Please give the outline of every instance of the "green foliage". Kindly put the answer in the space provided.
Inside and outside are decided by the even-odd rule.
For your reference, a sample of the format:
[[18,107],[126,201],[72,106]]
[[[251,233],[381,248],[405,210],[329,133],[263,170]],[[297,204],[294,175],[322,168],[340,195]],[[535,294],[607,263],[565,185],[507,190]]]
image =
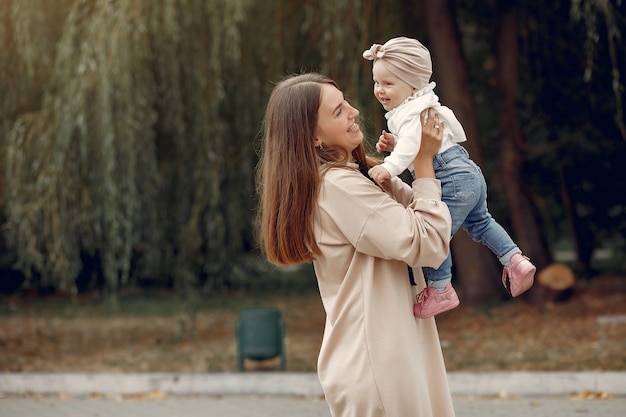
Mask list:
[[546,9],[537,4],[527,9],[523,19],[522,82],[526,87],[521,93],[520,108],[523,121],[522,128],[528,144],[526,174],[545,227],[546,239],[553,243],[563,239],[571,241],[584,268],[588,267],[594,248],[610,246],[626,234],[626,206],[622,197],[626,191],[626,182],[622,174],[626,151],[626,146],[622,118],[622,97],[615,90],[623,90],[623,82],[619,77],[620,70],[626,69],[626,55],[617,22],[623,22],[625,17],[610,1],[576,0],[552,2],[551,7]]
[[[364,125],[372,138],[384,127],[383,111],[371,94],[371,66],[360,54],[371,45],[405,33],[425,39],[419,3],[354,0],[257,1],[251,0],[5,0],[0,3],[0,156],[4,177],[2,208],[4,251],[17,256],[13,267],[27,275],[30,287],[46,286],[74,293],[81,287],[105,289],[112,294],[136,285],[172,286],[188,297],[235,287],[262,288],[255,280],[264,280],[271,272],[264,264],[249,260],[256,255],[253,223],[255,203],[254,170],[258,135],[267,97],[274,83],[287,74],[318,69],[338,80],[348,99],[361,109]],[[612,57],[609,43],[585,44],[591,21],[581,5],[606,5],[612,2],[573,1],[572,15],[585,18],[586,30],[571,25],[568,0],[556,2],[546,9],[544,2],[522,1],[522,89],[519,103],[524,135],[529,139],[528,180],[544,222],[555,236],[561,231],[565,210],[560,199],[559,171],[569,179],[583,219],[592,221],[594,237],[623,230],[623,180],[606,182],[622,165],[625,144],[617,142],[622,85],[612,68],[624,68],[624,53],[608,63],[604,57]],[[484,15],[480,1],[458,5],[464,48],[469,57],[486,149],[494,139],[493,58],[489,51],[495,14]],[[584,85],[585,63],[595,45],[593,77]],[[617,28],[622,17],[613,9],[593,6],[596,12],[610,10]],[[622,39],[613,37],[616,52],[623,47]],[[606,199],[607,186],[617,185],[617,190]],[[582,164],[595,169],[574,170]],[[591,120],[589,108],[598,112]]]
[[[225,205],[221,194],[229,180],[240,172],[237,167],[254,165],[249,153],[234,151],[230,145],[246,147],[248,140],[232,141],[239,133],[236,125],[228,127],[222,117],[222,105],[239,92],[226,92],[222,81],[241,56],[237,27],[243,17],[247,2],[190,0],[155,2],[81,0],[68,6],[47,82],[40,85],[43,98],[39,110],[19,115],[6,141],[6,210],[9,216],[8,235],[18,255],[17,267],[41,283],[76,292],[75,281],[82,269],[81,253],[100,259],[106,288],[113,292],[137,279],[172,280],[177,287],[186,288],[198,284],[198,276],[217,276],[229,271],[230,253],[245,246],[240,233],[228,235],[225,217],[234,218],[229,223],[246,225],[251,204]],[[7,28],[17,33],[25,26],[19,19],[34,20],[40,11],[59,6],[46,1],[25,9],[15,3],[10,8],[17,23]],[[26,68],[36,68],[37,46],[27,40],[14,45]]]
[[[586,36],[584,46],[586,60],[585,65],[584,81],[589,82],[592,78],[598,49],[595,45],[600,39],[604,39],[607,51],[605,51],[610,59],[611,77],[615,106],[615,122],[623,139],[626,140],[626,127],[624,119],[622,94],[623,95],[624,86],[620,79],[620,68],[623,68],[623,59],[624,51],[622,43],[623,40],[621,30],[625,22],[625,16],[619,12],[618,5],[621,5],[621,0],[615,4],[607,0],[572,0],[571,12],[572,20],[577,23],[584,23]],[[606,32],[602,36],[599,31],[602,25]]]

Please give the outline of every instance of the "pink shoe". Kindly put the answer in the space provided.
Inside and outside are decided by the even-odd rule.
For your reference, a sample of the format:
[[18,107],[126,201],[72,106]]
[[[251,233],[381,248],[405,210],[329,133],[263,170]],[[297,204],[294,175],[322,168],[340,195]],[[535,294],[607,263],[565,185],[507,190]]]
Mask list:
[[503,270],[502,279],[503,284],[512,297],[516,297],[523,293],[533,285],[536,268],[530,261],[529,258],[520,254],[515,254],[511,259],[509,266],[505,266]]
[[438,292],[436,288],[430,287],[424,288],[416,297],[417,301],[413,308],[414,316],[418,318],[429,318],[440,313],[450,310],[458,306],[460,302],[457,293],[449,283],[442,292]]

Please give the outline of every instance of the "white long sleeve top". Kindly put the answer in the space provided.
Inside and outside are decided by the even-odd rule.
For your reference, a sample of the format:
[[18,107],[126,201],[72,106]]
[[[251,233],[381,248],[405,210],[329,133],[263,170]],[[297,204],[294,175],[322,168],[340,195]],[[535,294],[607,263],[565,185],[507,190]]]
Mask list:
[[384,158],[383,167],[389,172],[392,177],[399,175],[407,168],[412,170],[412,163],[421,146],[422,124],[420,113],[427,108],[432,108],[438,115],[440,120],[444,123],[443,140],[439,153],[457,144],[467,140],[463,127],[456,117],[451,109],[440,104],[438,96],[434,92],[436,83],[432,82],[427,86],[409,97],[400,105],[385,114],[389,131],[395,136],[395,146],[391,154]]

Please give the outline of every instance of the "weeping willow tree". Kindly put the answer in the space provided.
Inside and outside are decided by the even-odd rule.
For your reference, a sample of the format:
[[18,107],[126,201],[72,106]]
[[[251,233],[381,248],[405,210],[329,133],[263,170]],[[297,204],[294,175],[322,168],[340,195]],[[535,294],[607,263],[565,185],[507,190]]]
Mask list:
[[[55,52],[42,89],[41,107],[19,114],[5,141],[5,195],[8,239],[18,256],[16,266],[32,279],[68,291],[75,291],[75,281],[84,266],[83,259],[99,259],[106,288],[114,292],[134,279],[170,280],[181,288],[228,270],[229,250],[242,246],[241,238],[228,240],[226,216],[240,219],[232,224],[246,224],[250,204],[224,206],[221,193],[229,175],[236,175],[240,166],[251,164],[238,158],[243,154],[225,155],[228,142],[236,143],[221,116],[222,107],[229,98],[224,89],[223,76],[240,57],[237,26],[246,14],[246,1],[173,0],[160,2],[125,0],[80,0],[68,2],[57,46],[36,43],[39,28],[35,23],[40,16],[59,7],[58,2],[31,1],[3,4],[3,35],[27,69],[44,63],[39,46]],[[6,115],[18,109],[3,109]]]
[[185,289],[201,286],[208,289],[228,287],[232,274],[248,274],[237,256],[255,248],[253,233],[255,147],[265,103],[274,82],[288,74],[308,70],[321,70],[346,83],[345,89],[354,96],[361,81],[371,84],[369,70],[359,55],[371,42],[371,28],[361,16],[373,17],[382,6],[356,0],[290,2],[283,0],[262,3],[249,0],[68,0],[60,2],[32,0],[2,2],[0,35],[6,48],[0,54],[5,72],[1,86],[9,92],[2,109],[3,156],[5,179],[6,240],[17,258],[14,266],[26,274],[31,285],[46,285],[76,293],[76,279],[86,268],[86,263],[97,262],[103,286],[114,293],[123,286],[149,281]]
[[[208,290],[228,288],[235,275],[254,274],[238,256],[255,248],[253,231],[255,147],[266,100],[274,82],[289,74],[307,70],[320,70],[339,80],[349,96],[360,104],[380,128],[384,119],[370,93],[370,70],[360,53],[374,41],[384,41],[401,11],[399,7],[357,0],[295,2],[280,0],[261,3],[250,0],[68,0],[53,2],[43,0],[3,1],[0,10],[0,36],[5,47],[0,53],[3,75],[0,85],[6,98],[0,110],[4,177],[5,238],[10,251],[17,255],[13,267],[25,273],[31,286],[47,286],[76,293],[78,277],[93,264],[103,287],[114,294],[123,286],[150,281],[186,290],[200,286]],[[383,7],[389,19],[374,24]],[[367,94],[358,96],[364,84]]]
[[6,220],[9,215],[6,208],[5,182],[11,183],[10,176],[6,176],[6,166],[7,136],[15,119],[20,115],[26,117],[40,109],[43,92],[42,87],[48,79],[55,55],[55,45],[60,36],[61,22],[68,10],[69,0],[61,0],[56,3],[57,7],[49,10],[43,9],[41,1],[27,0],[19,2],[3,0],[0,4],[0,77],[0,133],[0,165],[2,169],[0,203],[0,216],[3,232],[0,236],[0,261],[2,270],[10,269],[16,258],[15,243],[6,232]]

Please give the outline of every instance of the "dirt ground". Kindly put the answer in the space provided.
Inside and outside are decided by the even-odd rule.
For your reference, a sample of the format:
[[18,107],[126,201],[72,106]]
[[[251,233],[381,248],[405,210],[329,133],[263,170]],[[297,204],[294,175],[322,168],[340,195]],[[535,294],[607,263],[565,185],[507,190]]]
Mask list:
[[[287,297],[265,298],[261,301],[234,297],[215,306],[201,308],[194,317],[180,310],[164,313],[151,310],[134,312],[123,311],[112,313],[96,307],[94,300],[82,299],[76,304],[62,299],[50,304],[27,298],[0,298],[0,372],[213,372],[236,371],[235,325],[241,308],[256,306],[273,306],[281,309],[286,322],[287,370],[294,372],[313,372],[323,330],[324,315],[318,294],[314,292]],[[626,277],[596,277],[590,284],[578,285],[572,298],[565,302],[536,306],[517,300],[491,305],[473,306],[463,305],[438,317],[437,321],[446,364],[449,371],[484,371],[517,370],[540,371],[626,370]],[[246,363],[247,369],[270,369],[278,363],[271,361],[266,363]],[[154,297],[153,304],[166,303],[165,298]]]

